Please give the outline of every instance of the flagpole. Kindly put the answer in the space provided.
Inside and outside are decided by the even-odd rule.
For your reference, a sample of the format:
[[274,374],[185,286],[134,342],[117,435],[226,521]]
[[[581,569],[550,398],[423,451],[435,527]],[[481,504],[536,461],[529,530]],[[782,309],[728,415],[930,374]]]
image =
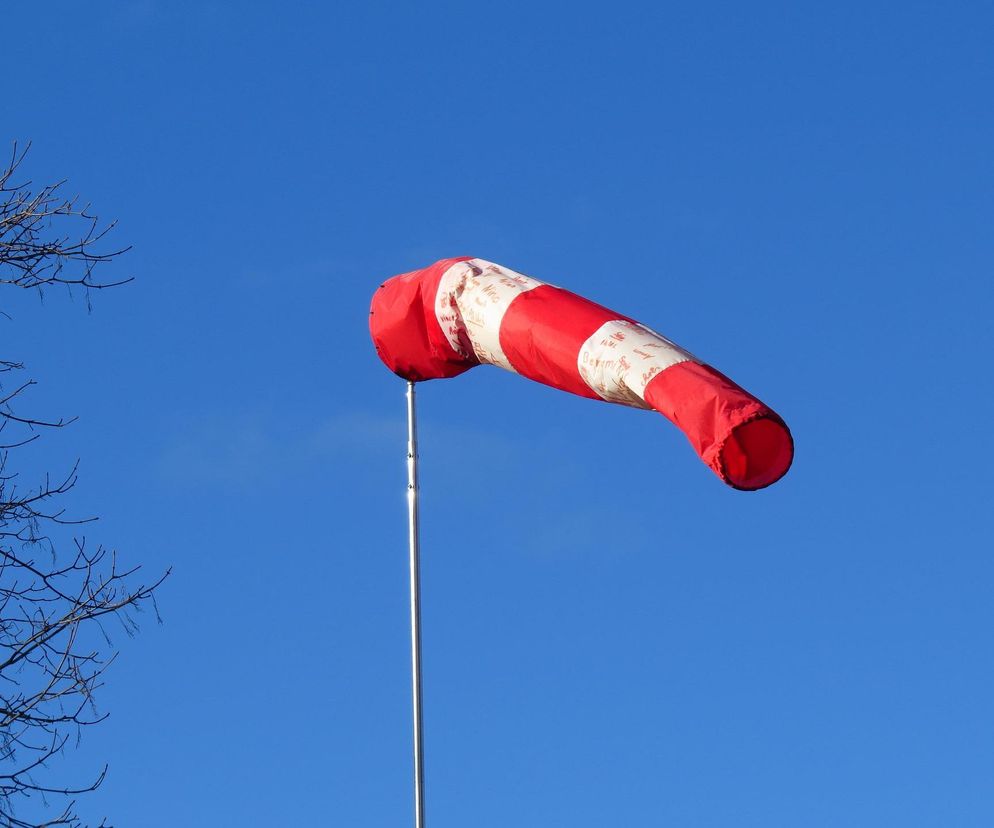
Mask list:
[[420,564],[418,494],[418,478],[417,465],[418,457],[415,394],[415,383],[408,380],[407,391],[408,435],[407,464],[408,468],[408,518],[409,540],[410,597],[413,728],[414,786],[415,828],[424,828],[424,774],[421,659]]

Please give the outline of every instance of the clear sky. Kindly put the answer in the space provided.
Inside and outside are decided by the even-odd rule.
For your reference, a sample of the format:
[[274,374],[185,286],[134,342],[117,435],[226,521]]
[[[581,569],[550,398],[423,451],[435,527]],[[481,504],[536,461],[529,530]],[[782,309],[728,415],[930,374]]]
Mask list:
[[798,447],[794,469],[773,488],[750,495],[725,488],[661,416],[571,397],[489,367],[421,387],[427,784],[430,828],[991,826],[994,822],[994,563],[990,544],[994,168],[994,13],[988,3],[471,3],[61,2],[4,8],[2,140],[34,140],[27,169],[37,181],[66,177],[134,249],[109,275],[135,275],[134,284],[96,296],[91,315],[78,297],[3,294],[3,354],[29,363],[37,410],[81,417],[35,450],[34,461],[55,469],[82,458],[72,509],[103,516],[87,533],[153,572],[175,567],[159,598],[164,621],[127,640],[99,700],[109,718],[64,764],[79,779],[109,759],[108,780],[80,809],[121,826],[406,826],[411,816],[403,383],[379,364],[366,332],[369,296],[383,278],[448,256],[478,255],[573,290],[660,330],[767,400],[790,424]]

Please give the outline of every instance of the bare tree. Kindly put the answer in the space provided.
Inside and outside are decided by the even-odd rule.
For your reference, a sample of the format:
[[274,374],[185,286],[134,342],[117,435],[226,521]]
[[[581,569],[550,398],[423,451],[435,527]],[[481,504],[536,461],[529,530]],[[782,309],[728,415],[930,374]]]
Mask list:
[[[67,745],[77,744],[84,728],[102,720],[93,696],[102,683],[104,672],[115,656],[107,625],[112,621],[130,636],[137,630],[136,615],[149,605],[155,610],[154,591],[166,575],[143,584],[136,567],[122,568],[114,551],[87,543],[78,528],[92,519],[72,520],[61,503],[77,482],[77,465],[56,479],[47,475],[23,485],[14,461],[48,429],[65,427],[72,421],[40,419],[20,413],[20,405],[34,380],[10,381],[25,371],[21,361],[0,358],[0,828],[40,828],[44,826],[83,826],[75,807],[75,796],[94,790],[103,780],[107,766],[75,784],[61,780],[54,766]],[[30,180],[17,180],[27,150],[16,146],[0,174],[0,285],[40,290],[58,285],[85,293],[88,307],[90,292],[126,282],[99,281],[96,270],[127,250],[102,248],[112,224],[104,226],[77,197],[63,196],[64,180],[34,189]]]

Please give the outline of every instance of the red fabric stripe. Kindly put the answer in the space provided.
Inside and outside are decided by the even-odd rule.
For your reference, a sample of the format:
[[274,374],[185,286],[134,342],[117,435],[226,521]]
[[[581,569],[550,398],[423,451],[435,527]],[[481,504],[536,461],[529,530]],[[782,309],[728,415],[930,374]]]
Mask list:
[[501,348],[515,370],[523,376],[565,391],[593,399],[601,399],[580,377],[577,362],[581,345],[605,323],[614,320],[632,320],[570,292],[550,285],[543,285],[518,295],[511,303],[503,318],[499,334]]
[[406,379],[415,381],[456,376],[477,364],[475,357],[464,357],[452,348],[436,317],[435,304],[441,277],[453,264],[473,257],[457,257],[439,261],[426,268],[395,276],[380,286],[373,296],[369,319],[370,331],[379,356],[393,372]]
[[724,375],[709,366],[686,361],[668,368],[648,383],[645,394],[646,402],[673,422],[684,432],[701,458],[722,480],[739,489],[754,490],[770,485],[787,473],[793,458],[793,442],[788,427],[776,413]]

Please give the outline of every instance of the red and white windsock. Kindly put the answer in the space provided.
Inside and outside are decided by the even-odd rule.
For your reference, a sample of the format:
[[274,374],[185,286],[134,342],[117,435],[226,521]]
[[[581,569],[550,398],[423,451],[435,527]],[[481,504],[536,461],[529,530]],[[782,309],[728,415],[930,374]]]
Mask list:
[[465,257],[442,260],[426,268],[392,277],[373,294],[369,326],[379,356],[393,372],[410,381],[453,377],[479,364],[491,364],[576,395],[661,412],[685,433],[701,458],[723,481],[738,489],[755,490],[772,484],[787,472],[793,457],[793,441],[783,418],[732,381],[664,337],[632,319],[569,292],[481,259]]

